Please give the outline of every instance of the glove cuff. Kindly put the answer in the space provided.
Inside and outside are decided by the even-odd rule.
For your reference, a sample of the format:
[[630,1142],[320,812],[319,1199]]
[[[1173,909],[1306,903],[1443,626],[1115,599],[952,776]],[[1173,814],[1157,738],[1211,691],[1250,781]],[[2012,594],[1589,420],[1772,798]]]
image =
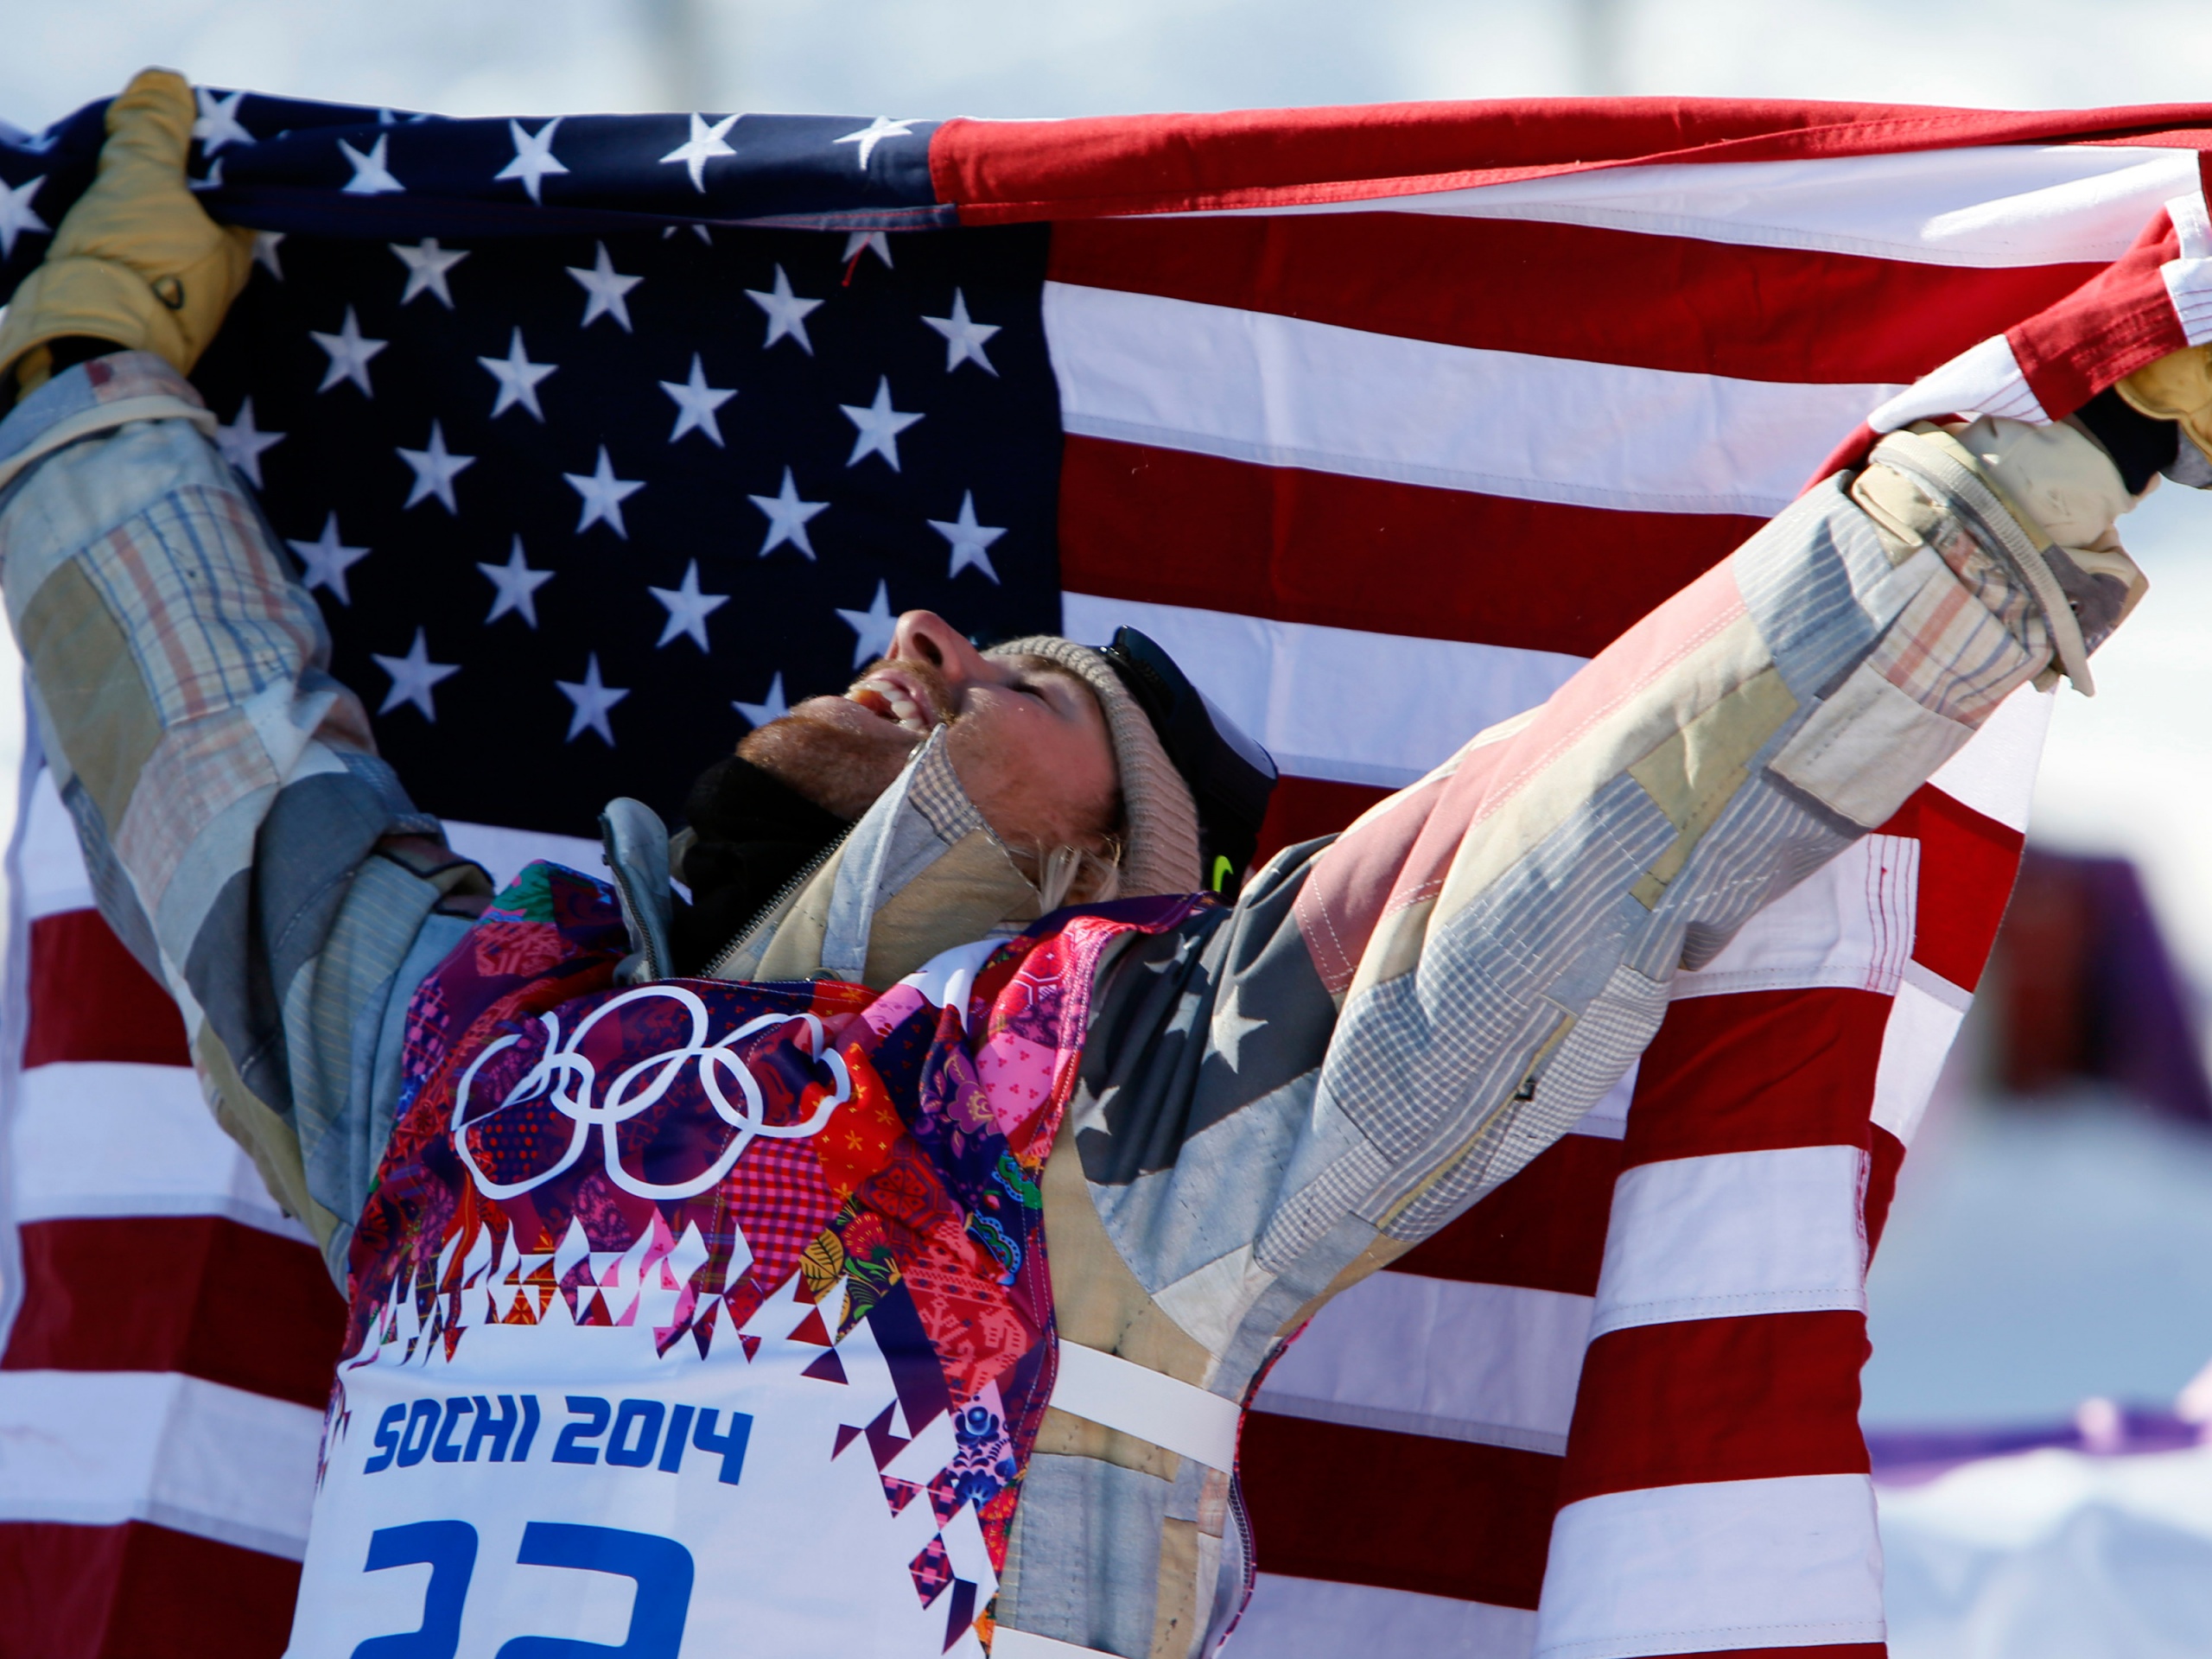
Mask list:
[[124,266],[93,257],[51,258],[27,276],[12,296],[0,326],[0,374],[10,372],[36,346],[71,335],[113,341],[118,349],[143,349],[161,356],[181,372],[188,372],[200,353],[186,339],[177,314],[166,307],[143,277]]

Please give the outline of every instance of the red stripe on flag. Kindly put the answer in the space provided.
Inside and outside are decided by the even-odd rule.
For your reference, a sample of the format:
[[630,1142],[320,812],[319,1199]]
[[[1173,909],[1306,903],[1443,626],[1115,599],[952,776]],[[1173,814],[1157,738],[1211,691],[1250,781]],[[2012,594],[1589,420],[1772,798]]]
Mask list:
[[1541,222],[1414,213],[1370,213],[1285,217],[1074,221],[1054,230],[1047,274],[1051,280],[1249,310],[1459,346],[1779,383],[1909,383],[2020,317],[2037,312],[2096,276],[2099,263],[1991,269],[1945,266]]
[[1710,1154],[1822,1145],[1866,1146],[1868,1108],[1891,998],[1874,992],[1833,988],[1753,992],[1676,1001],[1641,1063],[1624,1147],[1624,1166]]
[[1457,188],[1616,162],[1756,161],[1923,150],[1960,145],[2158,137],[2212,126],[2212,107],[2181,105],[2019,113],[1922,106],[1777,100],[1647,99],[1484,100],[1026,122],[946,120],[931,137],[929,160],[937,200],[955,205],[964,225],[1362,200],[1417,191]]
[[1923,785],[1883,829],[1883,833],[1914,837],[1921,842],[1914,960],[1962,989],[1973,991],[1978,984],[2014,886],[2024,840],[2021,832],[1982,815],[1941,790]]
[[143,1522],[102,1528],[42,1522],[0,1523],[0,1603],[10,1613],[0,1624],[0,1659],[277,1659],[287,1645],[301,1569],[296,1562]]
[[1876,1124],[1872,1126],[1868,1179],[1863,1208],[1870,1260],[1881,1241],[1906,1148],[1895,1135]]
[[0,1370],[30,1370],[177,1372],[319,1409],[327,1403],[344,1332],[345,1308],[317,1252],[305,1245],[213,1216],[51,1220],[28,1224],[20,1229],[25,1293]]
[[2055,419],[2072,412],[2105,387],[2156,359],[2190,345],[2164,281],[2161,267],[2180,252],[2178,236],[2168,216],[2160,212],[2126,254],[2106,268],[2069,300],[2016,324],[2005,332],[2023,374],[2046,413]]
[[1622,1164],[1622,1142],[1600,1137],[1569,1135],[1553,1145],[1458,1219],[1392,1264],[1392,1270],[1446,1280],[1488,1283],[1583,1295],[1594,1295],[1602,1262],[1614,1185]]
[[1869,1351],[1862,1313],[1843,1311],[1782,1313],[1647,1325],[1608,1332],[1592,1341],[1584,1360],[1577,1405],[1560,1479],[1560,1504],[1608,1492],[1707,1482],[1866,1471],[1871,1467],[1859,1425],[1859,1371]]
[[[1332,626],[1591,656],[1756,532],[1763,520],[1742,516],[1635,512],[1537,502],[1252,463],[1100,439],[1070,436],[1064,446],[1059,528],[1062,588],[1071,591]],[[1347,582],[1347,571],[1388,573],[1373,581]]]
[[1268,804],[1253,863],[1255,868],[1281,849],[1341,831],[1363,812],[1393,791],[1382,787],[1286,776],[1280,779]]
[[148,974],[95,911],[74,910],[39,918],[30,925],[29,988],[29,1018],[22,1062],[27,1067],[60,1061],[88,1060],[188,1065],[190,1059],[181,1020],[170,994]]
[[1264,1571],[1534,1609],[1541,1587],[1560,1459],[1550,1455],[1253,1411],[1245,1421],[1238,1452],[1239,1471],[1251,1518],[1258,1560]]
[[1750,1649],[1704,1650],[1695,1654],[1670,1655],[1669,1659],[1888,1659],[1889,1649],[1884,1643],[1763,1648]]

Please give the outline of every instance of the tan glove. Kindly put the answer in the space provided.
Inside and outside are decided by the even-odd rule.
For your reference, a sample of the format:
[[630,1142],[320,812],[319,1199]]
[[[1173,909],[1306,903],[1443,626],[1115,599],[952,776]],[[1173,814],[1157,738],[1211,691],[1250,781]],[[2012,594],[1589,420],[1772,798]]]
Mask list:
[[2212,346],[2198,346],[2173,353],[2124,378],[2116,387],[2122,398],[2140,413],[2152,417],[2177,422],[2187,439],[2209,457],[2212,457]]
[[95,181],[65,215],[42,264],[19,284],[0,323],[0,374],[13,367],[21,391],[34,391],[51,372],[46,343],[67,337],[89,337],[157,353],[181,372],[188,372],[214,335],[251,271],[252,232],[217,226],[188,190],[183,172],[196,110],[188,83],[171,71],[142,71],[105,112],[106,132]]

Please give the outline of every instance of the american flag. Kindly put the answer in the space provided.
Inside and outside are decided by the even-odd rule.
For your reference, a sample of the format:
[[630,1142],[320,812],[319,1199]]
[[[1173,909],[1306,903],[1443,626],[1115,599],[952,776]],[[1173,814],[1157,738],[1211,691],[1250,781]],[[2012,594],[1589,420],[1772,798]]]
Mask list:
[[[588,828],[605,798],[633,793],[674,816],[690,776],[748,729],[881,652],[899,610],[931,607],[981,638],[1135,624],[1159,639],[1284,767],[1266,846],[1325,832],[1523,707],[1777,511],[1875,413],[2061,412],[2069,339],[2157,303],[2174,346],[2200,327],[2204,108],[2037,114],[1694,100],[1477,104],[1031,123],[707,115],[454,121],[203,89],[192,170],[211,212],[258,231],[253,279],[197,375],[237,467],[325,607],[337,658],[414,795],[501,875],[537,855],[597,868]],[[1334,1303],[1268,1378],[1243,1441],[1262,1575],[1238,1646],[1277,1659],[1397,1650],[1585,1658],[1741,1649],[1880,1653],[1879,1552],[1856,1407],[1868,1244],[2009,893],[2047,699],[2026,696],[1862,849],[1787,899],[1682,990],[1634,1083],[1446,1232]],[[27,780],[17,822],[11,1011],[22,1058],[4,1076],[4,1336],[0,1375],[0,1655],[274,1654],[283,1645],[340,1310],[315,1255],[199,1104],[173,1011],[102,926],[52,789]],[[30,269],[93,164],[97,107],[38,137],[0,137],[0,289]],[[1945,404],[1898,398],[1946,364]]]

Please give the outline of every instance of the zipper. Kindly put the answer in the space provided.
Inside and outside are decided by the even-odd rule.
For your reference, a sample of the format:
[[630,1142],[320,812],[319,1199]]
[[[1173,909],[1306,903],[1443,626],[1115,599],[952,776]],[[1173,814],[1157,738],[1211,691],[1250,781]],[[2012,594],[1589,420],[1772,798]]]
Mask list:
[[772,916],[799,890],[815,876],[851,835],[854,826],[849,824],[791,875],[702,970],[700,977],[725,978],[724,968],[749,944],[768,918]]
[[[608,845],[607,861],[626,913],[626,920],[644,918],[647,913],[640,905],[621,864],[611,855],[613,849]],[[634,922],[631,930],[637,935],[645,969],[642,978],[644,982],[654,982],[664,977],[664,964],[658,962],[650,932],[641,920]]]

